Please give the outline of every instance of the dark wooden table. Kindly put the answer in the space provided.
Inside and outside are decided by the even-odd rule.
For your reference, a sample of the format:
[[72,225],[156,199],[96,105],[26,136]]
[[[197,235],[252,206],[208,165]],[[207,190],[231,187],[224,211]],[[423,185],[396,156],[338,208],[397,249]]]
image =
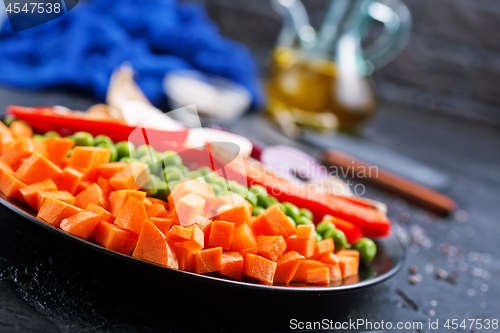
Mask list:
[[[447,319],[500,319],[500,260],[500,229],[498,225],[500,213],[500,129],[382,104],[379,113],[363,131],[361,136],[447,172],[453,176],[453,186],[446,192],[460,205],[457,214],[449,218],[439,218],[392,195],[367,186],[366,196],[387,202],[394,230],[408,248],[407,264],[396,277],[379,285],[353,293],[316,297],[288,297],[234,292],[223,294],[197,292],[167,280],[162,281],[145,271],[110,261],[82,246],[78,246],[20,218],[2,206],[0,212],[0,332],[95,331],[123,332],[184,331],[290,331],[290,320],[306,321],[326,319],[341,322],[358,319],[395,324],[399,322],[422,323],[422,330],[414,326],[408,332],[449,331],[443,327]],[[30,106],[59,104],[75,109],[85,109],[93,103],[92,99],[65,92],[29,92],[0,88],[0,111],[10,104]],[[266,121],[254,115],[231,126],[237,131],[261,141],[263,134],[248,125]],[[418,266],[419,284],[410,284],[410,265]],[[428,329],[429,321],[439,320],[439,329]],[[439,269],[446,271],[448,277],[444,279],[436,276]],[[468,321],[466,329],[458,328],[460,332],[470,332]],[[310,146],[311,153],[318,152]]]

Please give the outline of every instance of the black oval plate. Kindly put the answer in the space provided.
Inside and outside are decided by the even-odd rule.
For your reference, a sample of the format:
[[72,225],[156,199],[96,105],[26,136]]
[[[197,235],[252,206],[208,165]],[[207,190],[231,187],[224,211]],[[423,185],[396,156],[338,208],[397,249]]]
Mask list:
[[237,281],[228,279],[216,273],[206,275],[202,275],[173,269],[137,259],[131,256],[124,255],[107,249],[99,245],[72,235],[50,225],[36,218],[36,212],[29,207],[16,201],[6,197],[0,192],[0,203],[24,218],[42,227],[74,241],[89,248],[99,251],[104,254],[110,255],[122,260],[128,260],[132,263],[140,265],[145,265],[158,271],[158,274],[181,274],[188,278],[194,282],[223,285],[235,287],[258,289],[264,292],[268,291],[274,294],[280,293],[321,294],[339,292],[353,290],[370,286],[383,281],[396,274],[404,264],[406,253],[405,249],[393,233],[385,239],[374,240],[378,250],[375,258],[368,267],[361,264],[358,275],[338,282],[333,282],[326,286],[316,286],[304,283],[299,283],[293,282],[288,285],[264,285],[260,284],[254,280],[249,280]]

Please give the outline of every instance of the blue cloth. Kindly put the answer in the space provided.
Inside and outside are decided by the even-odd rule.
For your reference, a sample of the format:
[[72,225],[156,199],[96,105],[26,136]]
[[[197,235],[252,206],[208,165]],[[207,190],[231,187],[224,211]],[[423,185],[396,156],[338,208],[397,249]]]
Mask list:
[[178,3],[173,0],[94,0],[80,3],[68,13],[52,21],[24,31],[12,33],[9,23],[4,24],[0,37],[0,83],[24,88],[71,87],[90,92],[100,100],[104,100],[112,71],[127,60],[137,73],[136,82],[155,106],[164,103],[165,97],[162,88],[163,77],[168,71],[176,69],[194,69],[228,78],[245,86],[251,92],[254,107],[262,106],[263,96],[258,80],[256,63],[247,48],[220,35],[216,26],[207,16],[203,7],[195,3]]

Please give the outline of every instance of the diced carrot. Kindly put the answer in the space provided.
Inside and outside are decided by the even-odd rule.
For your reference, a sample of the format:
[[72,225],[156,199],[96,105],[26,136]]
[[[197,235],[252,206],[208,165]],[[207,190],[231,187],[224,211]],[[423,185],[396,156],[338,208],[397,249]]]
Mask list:
[[78,208],[86,209],[87,206],[92,203],[96,204],[108,210],[109,204],[108,199],[100,187],[95,183],[89,187],[75,196],[75,206],[80,207]]
[[203,232],[199,227],[195,226],[194,226],[190,228],[192,229],[192,235],[188,241],[184,242],[184,246],[192,253],[195,254],[197,253],[204,248],[204,236]]
[[241,257],[245,257],[247,253],[248,253],[252,254],[257,255],[258,251],[258,247],[256,246],[254,247],[252,247],[240,250],[239,253],[243,256]]
[[100,216],[92,212],[85,211],[80,213],[79,213],[62,220],[60,226],[61,229],[67,232],[75,235],[82,238],[87,239],[93,232],[101,221]]
[[310,269],[324,267],[324,264],[319,261],[310,259],[306,259],[302,261],[301,261],[292,279],[292,281],[301,282],[305,282],[307,279],[307,271]]
[[14,139],[12,133],[8,127],[2,122],[0,122],[0,152],[2,152],[2,146],[9,142],[13,141]]
[[[209,228],[212,222],[211,220],[207,219],[200,215],[198,215],[192,219],[189,225],[186,226],[188,227],[194,225],[198,226],[206,235],[209,233]],[[207,242],[208,244],[208,240],[207,238]]]
[[69,156],[68,158],[67,156],[63,158],[59,164],[59,167],[63,169],[67,167],[69,163]]
[[20,138],[9,142],[3,145],[2,152],[2,156],[7,164],[12,165],[24,158],[28,157],[34,153],[35,151],[33,140],[29,138]]
[[277,266],[276,262],[272,261],[258,255],[246,254],[244,259],[244,263],[243,274],[255,279],[265,284],[272,285]]
[[232,243],[235,224],[231,222],[219,221],[212,221],[208,236],[208,242],[205,247],[221,247],[225,250],[230,250]]
[[109,180],[111,177],[120,172],[130,163],[122,162],[112,162],[110,163],[102,164],[98,166],[97,167],[98,176],[102,177]]
[[341,255],[343,256],[338,256],[339,260],[339,264],[342,275],[344,279],[358,274],[359,262],[359,261],[356,257],[350,256],[345,256]]
[[355,257],[358,261],[359,259],[359,251],[352,249],[344,249],[335,253],[337,254],[335,255],[340,256],[350,256]]
[[296,229],[296,237],[299,239],[308,239],[314,237],[314,233],[315,227],[314,225],[298,225]]
[[324,263],[334,264],[338,264],[340,261],[339,257],[335,254],[331,252],[321,255],[319,258],[316,259]]
[[146,208],[148,216],[149,217],[167,217],[168,215],[164,205],[157,203],[159,204],[153,204],[151,207],[147,208]]
[[204,235],[200,228],[194,225],[190,227],[185,227],[173,225],[166,235],[168,239],[174,242],[182,242],[185,248],[194,254],[200,251],[204,246]]
[[219,272],[222,275],[236,280],[240,280],[243,272],[244,260],[243,256],[238,252],[223,252],[221,260],[221,268]]
[[62,190],[68,191],[70,193],[74,195],[81,180],[83,175],[82,173],[75,169],[70,167],[65,167],[62,171],[61,175],[58,180],[57,183],[59,189]]
[[[73,147],[75,143],[72,139],[64,138],[53,137],[51,138],[47,138],[43,140],[45,147],[46,156],[52,163],[59,164],[66,157],[68,153]],[[68,162],[69,164],[69,159]]]
[[138,199],[143,202],[146,196],[146,193],[142,191],[130,190],[119,190],[115,192],[111,192],[109,196],[110,206],[110,211],[115,217],[119,212],[129,197],[134,197]]
[[59,227],[62,220],[73,215],[74,215],[84,211],[79,208],[62,201],[49,197],[44,203],[41,207],[38,213],[37,217],[51,225],[55,227]]
[[145,197],[144,201],[143,202],[144,205],[146,209],[147,210],[153,207],[154,204],[152,202],[149,197]]
[[26,202],[34,209],[37,210],[38,208],[38,200],[37,193],[40,191],[57,191],[57,187],[55,183],[50,179],[46,179],[46,180],[36,183],[27,186],[20,189],[21,194]]
[[31,127],[25,123],[21,121],[14,121],[10,124],[9,128],[11,131],[12,135],[16,138],[29,138],[33,137],[33,131]]
[[112,152],[107,148],[82,146],[78,146],[74,147],[73,151],[70,157],[69,164],[72,168],[89,169],[104,164],[108,163]]
[[326,265],[329,269],[330,282],[331,281],[339,281],[343,279],[343,278],[339,263],[340,263],[340,260],[334,253],[330,252],[322,255],[318,258],[318,260]]
[[110,184],[108,180],[102,177],[98,176],[97,179],[97,183],[99,186],[103,191],[106,196],[109,196],[109,193],[113,191],[114,191],[114,189]]
[[195,261],[195,255],[188,250],[182,243],[177,243],[171,242],[173,243],[169,243],[169,244],[172,248],[176,254],[178,262],[178,267],[180,270],[189,271],[194,271]]
[[200,251],[195,254],[195,272],[199,274],[220,271],[222,266],[222,247],[217,247],[215,248],[205,249]]
[[164,235],[166,235],[170,229],[170,228],[172,224],[172,220],[169,218],[165,218],[151,217],[150,220]]
[[77,188],[75,192],[75,195],[77,195],[92,185],[92,183],[87,181],[80,181],[77,186]]
[[167,211],[169,210],[169,206],[167,202],[163,200],[157,198],[149,197],[147,198],[154,204],[160,204],[164,206]]
[[75,197],[70,194],[69,192],[65,191],[38,191],[37,194],[37,205],[38,209],[36,210],[39,210],[47,199],[48,198],[53,198],[62,201],[71,205],[74,205],[75,201]]
[[334,243],[332,238],[328,238],[323,240],[316,243],[314,247],[314,253],[313,257],[316,259],[324,254],[331,252],[333,252],[334,248]]
[[217,211],[218,219],[223,221],[232,222],[238,226],[244,223],[248,224],[251,220],[253,206],[245,200],[244,203],[239,203],[241,204],[237,206],[233,206],[230,204],[226,204],[219,207]]
[[312,257],[314,254],[315,239],[314,238],[304,239],[305,238],[299,239],[295,236],[297,235],[293,235],[286,239],[285,239],[287,246],[286,250],[287,252],[291,251],[295,251],[304,256],[307,258]]
[[114,224],[105,222],[101,222],[98,227],[98,228],[94,237],[94,241],[99,244],[110,250],[124,254],[130,255],[135,247],[139,237],[139,235],[124,229],[120,228]]
[[258,252],[257,254],[265,258],[273,261],[277,261],[279,257],[281,257],[285,250],[287,246],[285,241],[282,236],[257,236],[257,242]]
[[76,169],[82,173],[82,176],[81,181],[88,181],[94,183],[97,181],[97,175],[98,177],[97,168],[94,167],[90,168],[79,168],[75,167],[75,169]]
[[4,195],[8,197],[19,201],[24,203],[24,199],[20,190],[28,185],[21,181],[17,178],[11,173],[0,168],[0,190]]
[[181,198],[175,203],[175,209],[177,213],[179,220],[180,225],[188,225],[194,217],[199,215],[203,215],[204,213],[205,200],[200,196],[193,192]]
[[235,228],[233,236],[232,245],[231,247],[232,251],[239,251],[250,248],[257,247],[256,239],[254,234],[250,227],[247,224],[243,224]]
[[117,190],[123,190],[127,189],[132,190],[136,190],[144,186],[149,180],[149,176],[146,170],[147,166],[142,163],[131,163],[123,168],[123,170],[112,176],[109,180],[110,184]]
[[306,280],[307,283],[316,284],[327,284],[330,282],[329,271],[328,267],[319,267],[321,268],[316,268],[310,269],[307,271]]
[[171,228],[167,234],[168,235],[166,235],[168,239],[174,242],[183,242],[187,241],[192,238],[193,229],[176,225],[175,225],[171,227]]
[[[132,256],[136,258],[148,261],[171,268],[178,269],[178,262],[176,254],[168,242],[164,234],[152,223],[146,219],[142,224],[138,240]],[[138,199],[131,197],[127,202],[124,207],[125,208],[130,200],[135,201],[144,208],[143,204]]]
[[16,172],[16,176],[21,180],[28,184],[31,184],[39,182],[49,178],[53,180],[57,184],[58,179],[62,173],[62,170],[43,156],[37,153],[35,153],[25,160]]
[[277,262],[277,266],[274,278],[274,283],[280,283],[287,284],[291,281],[297,270],[300,264],[300,263],[306,258],[295,251],[291,251],[284,254],[279,258]]
[[1,157],[0,158],[0,169],[2,169],[8,172],[13,173],[15,172],[13,168]]
[[296,230],[295,226],[292,223],[278,205],[273,205],[262,212],[252,224],[252,228],[255,234],[258,235],[279,236],[280,235],[286,238],[294,234]]
[[135,233],[140,233],[142,227],[144,222],[148,220],[147,214],[144,206],[142,202],[138,199],[134,197],[130,196],[125,203],[119,212],[114,222],[115,224],[124,229],[129,230]]
[[90,203],[86,208],[85,210],[88,211],[92,212],[98,215],[100,215],[102,221],[110,223],[112,223],[115,219],[111,214],[110,212],[109,212],[101,206],[98,205],[94,203]]
[[195,193],[204,199],[215,198],[215,195],[209,184],[200,182],[199,181],[186,178],[183,178],[175,187],[171,194],[172,198],[174,204],[181,198],[191,193]]

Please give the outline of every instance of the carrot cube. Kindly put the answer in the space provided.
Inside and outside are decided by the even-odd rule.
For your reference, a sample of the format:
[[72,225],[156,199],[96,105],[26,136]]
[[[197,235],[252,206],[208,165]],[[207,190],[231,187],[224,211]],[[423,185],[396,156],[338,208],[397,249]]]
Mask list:
[[149,220],[165,235],[167,235],[168,231],[169,231],[172,224],[172,220],[169,218],[165,218],[151,217]]
[[[137,243],[132,255],[133,257],[151,262],[171,268],[178,269],[178,262],[176,254],[168,242],[164,234],[152,223],[146,219],[142,225]],[[138,202],[143,206],[139,200],[135,198],[129,198],[128,202],[133,199]],[[128,205],[126,204],[124,208]]]
[[330,281],[341,281],[343,278],[339,263],[340,263],[340,259],[334,253],[330,252],[327,253],[322,255],[317,259],[329,268],[329,273]]
[[299,239],[306,239],[313,238],[314,236],[315,226],[313,225],[298,225],[296,228],[296,237]]
[[219,221],[213,221],[209,229],[207,247],[221,247],[225,250],[230,250],[232,243],[235,224],[231,222]]
[[358,274],[359,262],[359,261],[356,257],[350,256],[345,256],[341,255],[343,256],[338,256],[339,260],[339,264],[342,275],[344,279]]
[[166,236],[170,240],[176,242],[182,242],[185,248],[189,250],[192,254],[199,252],[204,246],[204,235],[200,228],[196,226],[192,226],[188,228],[176,225],[174,225],[168,232]]
[[253,232],[247,224],[243,224],[235,228],[231,247],[232,251],[239,251],[250,248],[257,247],[257,243]]
[[80,181],[77,186],[77,188],[75,192],[75,195],[77,195],[92,185],[93,183],[86,181]]
[[258,247],[256,246],[254,247],[252,247],[240,250],[239,253],[242,255],[243,259],[246,255],[248,253],[252,254],[257,255],[258,251]]
[[103,191],[106,196],[109,196],[109,193],[113,191],[114,191],[114,189],[110,184],[108,180],[102,177],[98,176],[97,179],[97,183],[99,186]]
[[244,223],[250,223],[252,215],[253,206],[247,201],[238,194],[234,194],[225,196],[229,202],[225,204],[218,207],[217,212],[219,220],[230,222],[234,222],[238,226]]
[[102,207],[107,210],[109,206],[108,198],[105,195],[101,188],[95,183],[89,187],[75,196],[75,206],[80,207],[78,208],[86,209],[89,204],[93,203]]
[[222,266],[222,250],[221,246],[216,248],[204,249],[195,254],[195,272],[199,274],[220,271]]
[[115,192],[111,192],[109,196],[110,206],[110,211],[112,215],[116,216],[119,212],[129,197],[134,197],[143,202],[146,196],[146,193],[142,191],[128,190],[120,190]]
[[307,271],[306,280],[307,283],[316,284],[329,284],[330,280],[328,267],[319,267],[321,268],[316,268],[310,269]]
[[321,256],[326,253],[333,252],[334,248],[334,243],[332,238],[328,238],[323,240],[316,243],[314,247],[314,253],[313,258],[317,258]]
[[124,254],[130,255],[135,247],[139,236],[135,233],[120,228],[114,224],[105,222],[99,223],[99,225],[93,239],[95,242],[101,245],[110,250]]
[[0,169],[0,190],[4,195],[8,197],[19,201],[24,203],[24,199],[20,190],[28,185],[21,181],[12,174],[4,169]]
[[121,209],[116,218],[114,222],[115,224],[124,229],[131,231],[135,233],[140,233],[143,225],[148,219],[145,208],[143,204],[140,200],[136,198],[131,196],[127,200]]
[[37,210],[39,210],[48,198],[53,198],[69,204],[74,206],[75,200],[75,199],[69,192],[65,191],[41,191],[37,192]]
[[315,239],[314,238],[304,239],[305,238],[300,239],[295,236],[297,235],[293,235],[291,236],[285,240],[287,245],[286,251],[288,252],[291,251],[295,251],[307,258],[312,257],[314,254]]
[[33,137],[33,131],[31,127],[25,123],[20,121],[14,121],[10,124],[9,128],[11,131],[12,135],[16,138],[29,138]]
[[350,256],[355,257],[358,261],[359,259],[359,251],[352,249],[344,249],[342,250],[337,252],[336,255],[339,256]]
[[2,122],[0,122],[0,153],[2,150],[2,146],[14,140],[13,135],[10,129]]
[[258,255],[273,261],[277,261],[279,257],[283,254],[287,246],[285,241],[282,236],[258,236],[257,239]]
[[110,223],[112,223],[115,219],[108,211],[101,206],[98,205],[94,203],[90,203],[86,208],[85,210],[91,212],[92,212],[100,216],[102,221]]
[[149,197],[148,196],[149,201],[153,204],[160,204],[164,206],[167,211],[169,210],[169,206],[167,202],[163,200],[157,198]]
[[301,282],[303,282],[307,280],[307,271],[310,269],[324,267],[324,264],[316,260],[306,259],[302,261],[301,261],[292,279],[292,281]]
[[195,263],[195,255],[188,250],[184,245],[184,244],[179,243],[175,243],[171,242],[170,245],[176,254],[178,263],[178,267],[180,270],[189,271],[194,271]]
[[95,183],[97,180],[97,170],[95,167],[91,168],[78,168],[76,167],[74,168],[82,173],[82,176],[81,181],[88,181],[92,183]]
[[38,200],[37,193],[40,191],[57,191],[57,187],[55,183],[50,179],[43,180],[45,181],[32,184],[22,188],[19,190],[24,199],[33,209],[38,210]]
[[62,171],[61,175],[57,181],[58,189],[67,191],[74,195],[81,180],[83,175],[80,171],[70,167],[65,167]]
[[52,163],[59,164],[66,157],[68,153],[73,147],[75,143],[72,139],[64,138],[53,137],[51,138],[47,138],[43,140],[45,147],[46,156]]
[[184,226],[189,224],[193,218],[199,215],[203,215],[204,213],[205,200],[200,196],[195,193],[191,193],[179,199],[175,204],[175,209],[177,213],[180,225]]
[[164,205],[157,203],[153,204],[152,205],[152,206],[146,208],[147,213],[149,218],[154,217],[167,217],[168,215],[167,210],[166,210]]
[[11,165],[15,164],[22,159],[28,157],[34,153],[35,151],[33,140],[29,138],[20,138],[9,142],[3,145],[2,152],[2,157],[7,164]]
[[176,225],[174,225],[169,231],[166,236],[170,240],[174,242],[183,242],[187,241],[192,238],[193,229]]
[[244,260],[243,256],[238,252],[223,252],[221,260],[221,268],[219,272],[222,275],[236,280],[240,280],[243,272]]
[[62,220],[60,226],[61,229],[67,232],[75,235],[82,238],[87,239],[96,229],[101,220],[101,216],[96,214],[92,212],[86,211],[79,213]]
[[74,148],[69,161],[69,166],[74,168],[87,169],[99,166],[99,165],[109,163],[111,152],[108,148],[96,147],[78,146]]
[[14,173],[15,173],[14,169],[8,164],[7,163],[1,156],[0,158],[0,169],[2,169],[13,174]]
[[296,230],[295,226],[292,223],[278,205],[274,205],[268,208],[257,217],[252,224],[252,228],[256,235],[280,236],[280,235],[286,238],[294,234]]
[[277,262],[277,266],[274,278],[274,283],[280,283],[287,284],[291,281],[297,270],[300,264],[305,257],[294,251],[292,251],[284,254],[279,258]]
[[55,227],[59,227],[62,220],[73,215],[74,215],[84,211],[79,208],[62,201],[50,197],[45,200],[38,213],[37,217],[51,225]]
[[103,164],[96,166],[97,170],[98,176],[102,177],[108,180],[113,176],[118,173],[122,171],[129,163],[123,162],[113,162],[109,163]]
[[137,190],[146,184],[149,180],[149,176],[147,170],[146,171],[147,166],[142,163],[131,163],[126,166],[119,172],[112,176],[109,180],[110,184],[117,190]]
[[273,282],[277,266],[276,262],[269,260],[258,255],[246,254],[244,261],[243,273],[248,276],[257,280],[265,284],[272,284]]
[[45,157],[37,153],[33,153],[30,157],[23,161],[23,162],[17,171],[16,175],[19,179],[28,184],[31,184],[39,182],[49,178],[50,179],[57,183],[58,179],[62,173],[61,169],[51,162]]

